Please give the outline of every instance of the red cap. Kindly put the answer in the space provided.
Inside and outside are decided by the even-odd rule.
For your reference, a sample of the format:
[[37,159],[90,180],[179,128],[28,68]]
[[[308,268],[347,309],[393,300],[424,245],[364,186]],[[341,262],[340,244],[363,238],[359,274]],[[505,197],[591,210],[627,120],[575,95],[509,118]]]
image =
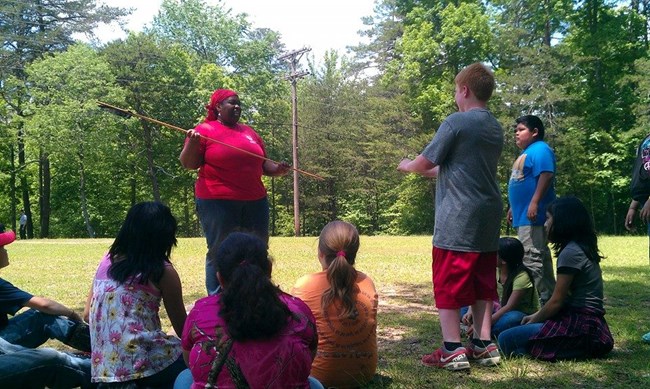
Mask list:
[[14,231],[10,230],[0,233],[0,247],[11,243],[15,240],[16,236]]

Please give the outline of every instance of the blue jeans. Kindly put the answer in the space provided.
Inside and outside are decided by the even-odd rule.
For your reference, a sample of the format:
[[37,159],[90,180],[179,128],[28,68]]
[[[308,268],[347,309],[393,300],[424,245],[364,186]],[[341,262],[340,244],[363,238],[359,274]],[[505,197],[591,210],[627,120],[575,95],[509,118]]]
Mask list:
[[501,333],[498,338],[498,344],[502,353],[508,357],[513,356],[521,356],[529,354],[530,347],[529,346],[529,341],[530,337],[539,333],[544,323],[532,323],[511,328]]
[[65,317],[47,314],[33,309],[30,309],[9,319],[8,325],[0,330],[0,338],[10,343],[28,348],[35,348],[41,345],[50,339],[56,339],[65,343],[70,337],[74,328],[77,323]]
[[[505,313],[501,317],[497,322],[492,324],[491,330],[491,334],[492,338],[497,339],[501,332],[513,327],[520,325],[522,318],[527,315],[522,312],[513,310]],[[461,317],[468,312],[469,307],[462,307],[460,310],[460,315]]]
[[501,317],[496,323],[493,323],[491,331],[492,337],[496,339],[504,331],[511,328],[516,327],[521,325],[521,320],[527,315],[520,311],[513,310],[505,313]]
[[[209,251],[214,245],[218,246],[230,233],[236,231],[253,233],[268,243],[269,227],[269,208],[268,199],[265,197],[259,200],[249,201],[196,199],[196,208]],[[216,275],[216,271],[206,255],[206,287],[209,295],[213,295],[218,291],[219,285]]]
[[[193,383],[193,378],[190,369],[186,369],[177,376],[173,389],[189,389]],[[308,378],[310,386],[310,389],[324,389],[323,385],[315,378],[310,376]]]
[[189,368],[184,370],[177,376],[177,377],[174,383],[173,389],[188,389],[192,386],[193,382],[193,377]]
[[0,388],[42,388],[46,387],[53,388],[73,388],[77,387],[86,388],[91,387],[90,376],[91,362],[90,358],[79,357],[71,355],[48,348],[31,349],[12,344],[0,338]]

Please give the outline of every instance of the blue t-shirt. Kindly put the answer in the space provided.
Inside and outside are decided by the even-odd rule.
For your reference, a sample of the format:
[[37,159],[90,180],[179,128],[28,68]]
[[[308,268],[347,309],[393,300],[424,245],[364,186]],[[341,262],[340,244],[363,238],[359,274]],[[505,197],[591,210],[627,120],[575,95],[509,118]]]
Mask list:
[[8,323],[8,315],[14,315],[19,310],[24,307],[27,302],[34,296],[19,289],[0,277],[0,329],[4,328]]
[[555,175],[556,167],[555,155],[552,149],[544,141],[536,141],[529,145],[514,162],[508,188],[509,199],[513,218],[512,222],[514,227],[524,226],[528,225],[539,226],[544,224],[546,217],[546,209],[548,204],[554,200],[556,196],[554,186],[555,182],[555,178],[553,178],[549,188],[539,203],[536,221],[532,221],[527,218],[528,207],[537,187],[540,174],[545,172],[549,172]]

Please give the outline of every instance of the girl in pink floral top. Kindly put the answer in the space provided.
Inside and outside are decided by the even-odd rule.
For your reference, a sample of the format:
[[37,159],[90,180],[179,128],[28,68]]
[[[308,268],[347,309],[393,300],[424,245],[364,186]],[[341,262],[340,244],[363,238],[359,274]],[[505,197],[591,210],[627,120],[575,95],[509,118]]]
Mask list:
[[85,317],[90,325],[92,352],[91,376],[93,382],[99,383],[101,387],[121,386],[132,384],[161,387],[171,387],[177,375],[185,368],[179,339],[162,331],[159,315],[161,299],[176,333],[182,333],[186,315],[182,299],[182,290],[179,277],[169,260],[172,247],[176,245],[176,221],[168,207],[160,203],[146,202],[137,204],[130,209],[117,237],[98,267],[86,306]]
[[207,255],[216,266],[218,279],[223,288],[222,293],[198,300],[188,316],[182,339],[183,352],[194,380],[192,388],[216,387],[239,388],[309,388],[308,377],[317,346],[317,335],[314,316],[303,301],[283,292],[271,282],[271,262],[268,256],[266,243],[253,235],[242,233],[231,233],[216,250],[212,248]]

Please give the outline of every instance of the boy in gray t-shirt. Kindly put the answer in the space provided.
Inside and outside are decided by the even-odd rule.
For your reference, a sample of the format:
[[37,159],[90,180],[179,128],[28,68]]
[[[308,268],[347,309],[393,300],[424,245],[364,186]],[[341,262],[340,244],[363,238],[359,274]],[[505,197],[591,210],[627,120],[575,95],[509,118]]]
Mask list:
[[[435,208],[435,223],[433,239],[433,275],[434,297],[439,313],[444,345],[433,353],[422,357],[424,365],[454,370],[469,369],[469,359],[483,365],[493,366],[500,362],[499,352],[490,335],[491,325],[492,302],[497,298],[494,273],[503,205],[497,181],[497,165],[503,146],[503,129],[486,107],[495,85],[493,73],[479,62],[465,68],[455,78],[455,100],[460,112],[448,116],[442,123],[430,144],[414,160],[403,159],[398,166],[399,171],[417,173],[427,177],[437,177]],[[472,305],[474,337],[466,348],[461,345],[459,322],[461,306]]]

